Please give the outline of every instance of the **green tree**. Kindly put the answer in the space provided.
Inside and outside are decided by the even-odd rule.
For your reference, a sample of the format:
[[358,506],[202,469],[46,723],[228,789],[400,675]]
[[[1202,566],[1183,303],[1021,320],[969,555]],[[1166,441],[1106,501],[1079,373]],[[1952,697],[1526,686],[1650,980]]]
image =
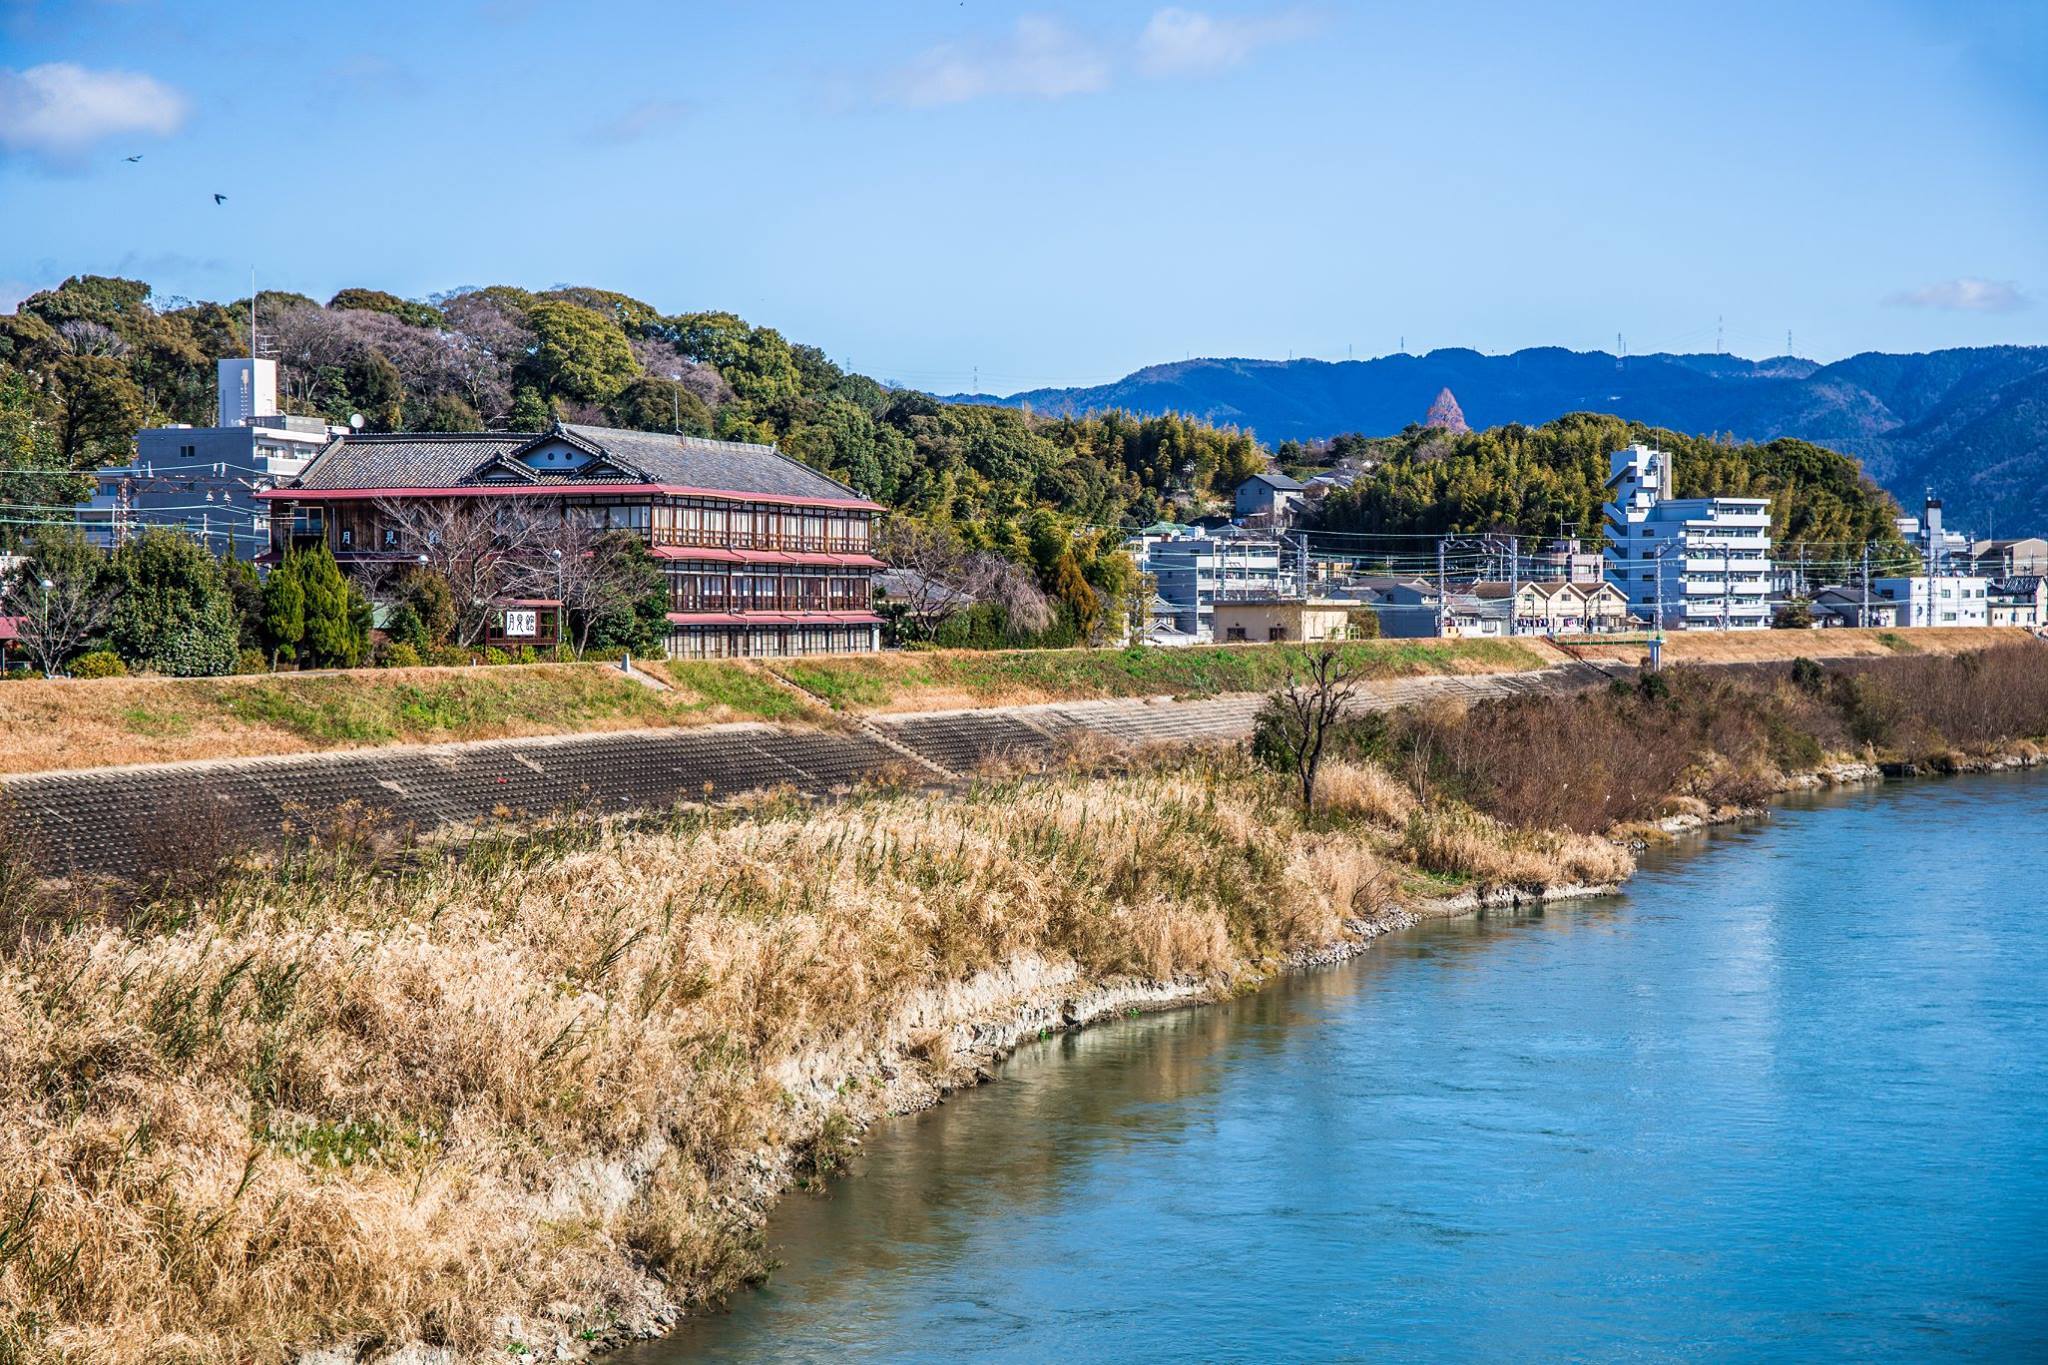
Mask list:
[[1051,577],[1051,592],[1072,619],[1081,638],[1085,640],[1093,637],[1101,619],[1101,602],[1084,575],[1080,564],[1070,549],[1062,553],[1056,562]]
[[372,610],[362,592],[341,572],[330,551],[323,545],[296,554],[304,601],[303,633],[296,649],[302,666],[351,668],[360,664],[369,652]]
[[55,436],[59,458],[72,469],[90,469],[122,461],[129,452],[144,411],[143,397],[120,360],[107,355],[72,355],[58,360],[54,372],[56,388]]
[[614,320],[572,303],[550,301],[535,304],[526,316],[537,337],[537,349],[527,363],[545,394],[601,404],[612,400],[639,371],[625,334]]
[[442,325],[444,318],[440,310],[428,304],[407,300],[381,290],[358,288],[347,288],[337,292],[328,302],[327,309],[336,311],[359,310],[387,314],[416,327],[430,328]]
[[235,602],[218,561],[194,536],[166,528],[151,528],[123,544],[113,558],[113,571],[120,590],[109,632],[112,645],[126,662],[172,676],[211,676],[232,672],[237,662],[238,634]]
[[631,381],[606,406],[607,420],[617,427],[632,430],[665,432],[675,430],[694,435],[709,435],[714,421],[710,408],[677,381],[645,374]]
[[669,592],[665,572],[637,535],[626,532],[613,532],[599,538],[591,558],[608,580],[593,597],[595,605],[581,634],[586,648],[622,648],[639,655],[655,655],[663,649],[668,629]]
[[457,614],[452,590],[446,578],[431,568],[419,567],[408,571],[399,579],[395,599],[398,604],[411,610],[420,623],[424,639],[416,643],[421,649],[446,644],[457,626]]
[[264,650],[266,642],[264,631],[265,605],[263,580],[253,564],[230,554],[222,557],[220,562],[223,579],[233,606],[236,623],[238,649]]
[[305,633],[305,593],[299,561],[300,552],[293,552],[264,581],[261,634],[263,641],[274,656],[289,659],[296,658],[297,649]]

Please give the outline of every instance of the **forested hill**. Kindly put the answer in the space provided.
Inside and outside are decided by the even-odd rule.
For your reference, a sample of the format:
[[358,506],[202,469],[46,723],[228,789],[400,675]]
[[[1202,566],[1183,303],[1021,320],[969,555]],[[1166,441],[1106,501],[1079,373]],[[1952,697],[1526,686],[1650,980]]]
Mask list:
[[[1677,495],[1763,497],[1771,501],[1773,537],[1782,555],[1805,550],[1813,561],[1846,563],[1870,543],[1887,563],[1899,562],[1905,550],[1893,523],[1898,508],[1847,456],[1787,437],[1757,446],[1690,436],[1602,415],[1580,413],[1535,428],[1516,424],[1459,435],[1420,427],[1377,441],[1347,438],[1325,453],[1363,470],[1355,483],[1324,498],[1318,523],[1334,547],[1367,551],[1373,537],[1404,537],[1420,533],[1510,531],[1542,540],[1564,531],[1596,542],[1601,524],[1610,452],[1640,440],[1676,454]],[[1306,453],[1283,444],[1283,458]]]
[[2048,347],[2012,346],[1901,355],[1867,353],[1825,366],[1789,356],[1755,362],[1725,355],[1615,355],[1542,348],[1491,356],[1462,348],[1352,362],[1206,359],[1148,367],[1112,384],[1083,389],[1048,389],[972,399],[1061,415],[1117,409],[1141,414],[1172,411],[1251,430],[1268,442],[1325,438],[1341,433],[1391,434],[1420,421],[1441,388],[1451,388],[1472,427],[1542,423],[1571,412],[1604,412],[1683,433],[1730,433],[1740,441],[1795,437],[1855,455],[1872,475],[1910,506],[1931,486],[1946,497],[1954,523],[2016,531],[2048,529]]
[[[282,406],[339,423],[360,412],[368,430],[538,430],[554,419],[769,442],[948,536],[1037,567],[1041,581],[1087,607],[1077,575],[1105,594],[1121,590],[1118,524],[1223,507],[1229,490],[1269,457],[1248,435],[1185,418],[1063,420],[981,405],[951,405],[841,370],[819,350],[722,311],[668,313],[624,294],[582,286],[540,291],[495,285],[413,301],[362,287],[343,290],[324,304],[297,294],[263,292],[255,302],[260,351],[279,360]],[[158,300],[144,281],[85,276],[30,297],[0,321],[0,549],[37,519],[64,520],[91,488],[90,470],[129,461],[137,427],[214,420],[215,359],[249,354],[249,301]]]

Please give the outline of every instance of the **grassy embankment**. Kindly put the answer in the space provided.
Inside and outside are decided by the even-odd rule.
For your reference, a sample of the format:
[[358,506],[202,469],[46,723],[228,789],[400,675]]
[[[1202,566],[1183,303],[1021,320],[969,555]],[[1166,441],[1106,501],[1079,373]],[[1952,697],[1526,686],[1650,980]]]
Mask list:
[[1027,1008],[1055,1027],[1070,1002],[1102,989],[1179,998],[1256,983],[1291,954],[1343,942],[1403,901],[1485,878],[1585,882],[1624,876],[1628,854],[1598,838],[1494,829],[1463,867],[1441,846],[1418,868],[1409,836],[1414,797],[1379,772],[1339,768],[1326,811],[1304,821],[1277,777],[1224,754],[929,797],[876,792],[837,806],[681,813],[650,826],[574,826],[483,840],[461,857],[418,856],[379,867],[347,846],[213,878],[186,896],[108,919],[17,903],[0,999],[0,1359],[280,1361],[313,1344],[442,1343],[484,1359],[659,1321],[661,1304],[691,1308],[763,1271],[758,1213],[788,1177],[830,1171],[859,1125],[973,1074],[975,1025],[1012,1023]]
[[[1203,695],[1264,689],[1284,674],[1288,656],[1273,647],[1173,651],[1035,651],[859,656],[813,661],[646,662],[639,667],[673,685],[668,691],[631,680],[609,665],[538,665],[456,669],[431,668],[206,679],[137,678],[12,682],[0,687],[0,773],[313,751],[404,743],[429,743],[753,720],[787,723],[823,722],[831,710],[903,709],[1157,694]],[[1385,642],[1352,646],[1377,675],[1494,671],[1542,666],[1558,658],[1541,647],[1487,643]],[[770,670],[818,693],[819,703],[776,680]]]
[[[777,663],[777,671],[838,711],[857,712],[926,710],[1144,696],[1202,697],[1266,691],[1283,680],[1300,647],[1237,646],[1180,649],[986,652],[954,651],[818,657]],[[1344,649],[1363,677],[1382,680],[1408,676],[1524,671],[1563,663],[1565,657],[1540,640],[1377,640],[1347,644]]]
[[430,668],[190,679],[136,678],[11,682],[0,686],[0,773],[362,747],[699,724],[741,719],[800,720],[820,714],[797,694],[752,670],[705,665],[673,665],[674,690],[655,688],[602,663],[466,668]]

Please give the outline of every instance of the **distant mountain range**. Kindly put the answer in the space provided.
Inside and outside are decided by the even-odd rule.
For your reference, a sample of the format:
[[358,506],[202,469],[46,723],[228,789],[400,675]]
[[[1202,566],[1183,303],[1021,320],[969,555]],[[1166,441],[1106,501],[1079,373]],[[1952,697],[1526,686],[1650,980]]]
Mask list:
[[1171,412],[1249,428],[1269,443],[1355,432],[1382,436],[1423,421],[1439,391],[1448,388],[1473,428],[1547,421],[1571,411],[1593,411],[1690,433],[1729,433],[1743,441],[1795,436],[1853,455],[1910,510],[1930,488],[1947,500],[1949,524],[1980,534],[2048,533],[2048,346],[2009,346],[1904,354],[1866,353],[1829,365],[1789,356],[1756,361],[1718,354],[1628,356],[1540,347],[1499,356],[1456,348],[1352,362],[1203,359],[1147,367],[1111,384],[1085,388],[1032,390],[1006,396],[956,395],[948,401],[994,403],[1062,416],[1116,408],[1147,415]]

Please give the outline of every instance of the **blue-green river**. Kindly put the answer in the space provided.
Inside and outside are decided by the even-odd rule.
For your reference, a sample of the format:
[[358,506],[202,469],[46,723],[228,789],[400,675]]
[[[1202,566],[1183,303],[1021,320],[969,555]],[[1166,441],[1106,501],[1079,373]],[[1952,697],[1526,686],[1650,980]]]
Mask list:
[[851,1177],[783,1203],[769,1229],[783,1268],[726,1312],[622,1356],[637,1365],[700,1359],[1647,1359],[2048,1359],[2048,777],[2013,774],[1920,782],[1816,800],[1650,858],[1624,896],[1426,926],[1383,937],[1363,956],[1222,1006],[1135,1019],[1025,1048],[985,1087],[872,1131]]

